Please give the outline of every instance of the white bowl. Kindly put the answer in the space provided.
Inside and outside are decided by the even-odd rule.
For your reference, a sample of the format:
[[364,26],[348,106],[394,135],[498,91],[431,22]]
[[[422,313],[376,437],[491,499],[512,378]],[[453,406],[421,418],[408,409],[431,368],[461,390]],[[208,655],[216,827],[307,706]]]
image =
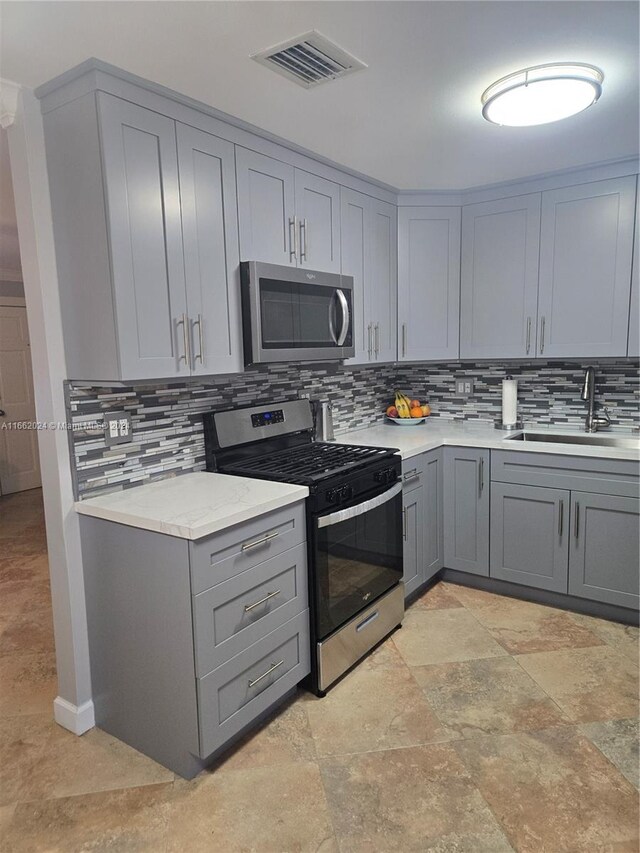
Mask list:
[[394,418],[386,415],[387,419],[400,426],[415,426],[424,422],[427,418],[427,416],[416,418]]

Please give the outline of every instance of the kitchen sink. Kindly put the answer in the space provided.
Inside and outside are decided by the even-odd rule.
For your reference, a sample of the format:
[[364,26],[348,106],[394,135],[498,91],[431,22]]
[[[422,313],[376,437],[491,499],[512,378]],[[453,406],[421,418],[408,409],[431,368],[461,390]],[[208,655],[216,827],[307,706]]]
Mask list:
[[592,434],[585,433],[581,435],[570,434],[539,432],[524,431],[507,438],[507,440],[518,441],[547,442],[545,443],[580,445],[635,450],[640,450],[640,439],[634,437]]

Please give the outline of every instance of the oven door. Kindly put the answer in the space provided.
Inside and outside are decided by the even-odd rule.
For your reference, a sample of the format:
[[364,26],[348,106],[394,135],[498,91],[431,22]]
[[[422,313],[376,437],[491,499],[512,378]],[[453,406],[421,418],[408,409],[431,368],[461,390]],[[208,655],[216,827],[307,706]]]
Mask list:
[[316,639],[322,640],[401,581],[403,569],[402,528],[402,484],[398,482],[391,487],[359,504],[313,517],[313,566],[312,577],[315,601]]
[[258,263],[242,264],[243,319],[245,342],[245,358],[250,363],[301,360],[327,360],[348,358],[355,354],[353,338],[352,278],[344,276]]

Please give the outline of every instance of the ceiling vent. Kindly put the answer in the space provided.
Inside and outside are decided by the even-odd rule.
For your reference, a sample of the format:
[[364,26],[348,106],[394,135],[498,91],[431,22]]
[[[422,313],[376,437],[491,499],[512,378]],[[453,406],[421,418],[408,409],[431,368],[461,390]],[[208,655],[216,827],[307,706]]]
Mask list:
[[341,78],[356,71],[367,68],[367,65],[316,31],[312,31],[255,54],[251,58],[277,72],[305,88],[310,88],[322,83]]

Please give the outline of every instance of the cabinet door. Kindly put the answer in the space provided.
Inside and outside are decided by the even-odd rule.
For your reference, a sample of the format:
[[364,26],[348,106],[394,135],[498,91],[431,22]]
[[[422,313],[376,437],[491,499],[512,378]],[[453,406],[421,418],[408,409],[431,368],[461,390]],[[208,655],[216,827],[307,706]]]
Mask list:
[[562,490],[493,482],[491,486],[490,565],[490,576],[496,578],[543,589],[566,593],[568,585],[568,557],[570,492]]
[[175,123],[170,119],[104,93],[98,93],[98,100],[117,330],[121,379],[157,378],[191,374],[186,348],[186,305]]
[[636,194],[636,205],[635,228],[632,273],[630,312],[627,353],[629,357],[640,357],[640,192]]
[[462,358],[480,357],[520,358],[535,354],[536,349],[535,333],[536,325],[540,215],[540,194],[531,195],[465,206],[462,212],[462,238],[460,352]]
[[567,357],[626,356],[628,327],[636,178],[632,176],[550,191],[543,193],[540,253],[540,269],[538,315],[538,354],[546,358]]
[[639,589],[640,567],[640,502],[637,498],[572,492],[570,561],[569,566],[569,593],[576,596],[630,608],[637,608],[640,602]]
[[444,559],[445,567],[475,574],[489,576],[489,451],[472,448],[444,448]]
[[301,170],[295,169],[295,210],[297,219],[299,254],[299,264],[304,267],[329,272],[340,273],[340,188],[337,184]]
[[405,587],[405,598],[415,592],[424,582],[424,549],[423,528],[424,506],[424,493],[422,485],[403,493],[403,580]]
[[392,205],[371,198],[369,221],[367,236],[370,242],[367,251],[368,266],[367,278],[371,310],[374,359],[379,362],[394,362],[397,357],[397,209]]
[[424,571],[423,582],[429,581],[444,566],[443,555],[443,464],[442,449],[424,454],[423,470],[424,494]]
[[366,257],[366,242],[365,235],[368,222],[368,208],[371,198],[341,186],[340,192],[341,202],[340,231],[341,235],[341,274],[352,276],[354,280],[353,291],[353,321],[355,352],[355,357],[347,362],[348,364],[367,363],[371,361],[373,352],[371,322],[369,310],[369,290],[365,277],[365,272],[368,268]]
[[240,314],[239,257],[233,144],[188,126],[177,124],[177,133],[186,285],[192,359],[193,375],[239,372],[243,369]]
[[398,319],[399,361],[457,359],[459,354],[460,235],[461,221],[461,208],[441,207],[406,207],[398,209]]
[[294,168],[282,162],[236,145],[236,163],[240,251],[242,260],[296,265],[297,259],[297,237],[295,233],[294,210]]

